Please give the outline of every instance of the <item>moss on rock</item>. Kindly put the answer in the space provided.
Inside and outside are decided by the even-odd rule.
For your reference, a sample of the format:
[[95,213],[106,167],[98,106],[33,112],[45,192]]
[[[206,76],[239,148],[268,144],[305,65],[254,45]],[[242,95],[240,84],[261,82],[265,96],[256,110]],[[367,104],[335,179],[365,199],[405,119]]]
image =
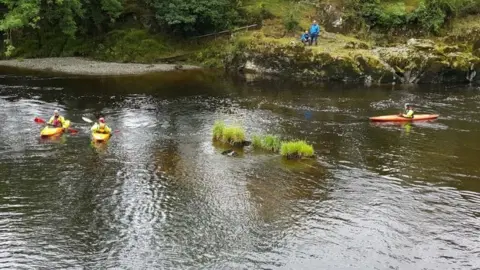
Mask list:
[[297,42],[280,42],[272,40],[254,38],[249,41],[247,46],[242,49],[243,58],[238,56],[234,58],[236,62],[233,66],[243,65],[237,61],[241,58],[245,67],[248,71],[263,73],[273,73],[282,76],[295,77],[299,79],[306,79],[318,81],[323,80],[350,81],[361,81],[367,76],[373,76],[377,81],[386,78],[386,74],[391,73],[389,69],[369,50],[346,50],[341,47],[337,47],[336,50],[328,51],[307,47]]

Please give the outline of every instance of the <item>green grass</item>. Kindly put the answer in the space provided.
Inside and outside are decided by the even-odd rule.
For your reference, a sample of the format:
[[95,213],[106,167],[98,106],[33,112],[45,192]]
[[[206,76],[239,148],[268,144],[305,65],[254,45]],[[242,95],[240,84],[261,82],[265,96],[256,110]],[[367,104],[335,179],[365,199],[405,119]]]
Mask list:
[[281,146],[281,142],[280,138],[274,135],[266,135],[263,140],[263,147],[266,149],[268,149],[275,152],[279,151]]
[[478,15],[471,15],[461,18],[457,18],[452,21],[451,28],[448,32],[447,34],[452,35],[468,35],[470,29],[480,29],[480,21]]
[[251,12],[256,9],[261,9],[275,17],[263,21],[264,31],[268,31],[264,28],[270,28],[266,25],[269,25],[268,21],[273,21],[276,25],[272,31],[278,31],[283,32],[285,29],[285,22],[289,21],[296,22],[297,26],[295,27],[297,31],[303,32],[302,29],[308,29],[313,20],[316,16],[316,8],[312,3],[282,0],[262,0],[260,1],[248,0],[244,2],[246,4],[245,8]]
[[253,135],[252,138],[252,146],[255,148],[262,148],[262,137],[258,135]]
[[294,141],[282,142],[280,149],[280,154],[288,158],[295,158],[310,157],[314,155],[314,151],[313,146],[308,144],[305,141],[301,140],[297,140],[299,141]]
[[213,139],[221,141],[225,143],[234,144],[238,143],[242,143],[245,141],[246,135],[245,137],[245,132],[243,128],[238,126],[226,126],[223,122],[219,121],[218,121],[214,123],[213,132]]
[[279,152],[281,145],[281,141],[279,137],[274,135],[268,135],[262,136],[254,135],[252,139],[252,144],[255,148],[259,148],[275,152]]
[[223,131],[222,141],[228,143],[241,143],[245,141],[245,131],[240,127],[225,127],[225,129]]
[[213,128],[213,138],[217,140],[221,140],[223,136],[223,132],[226,126],[223,121],[216,121]]

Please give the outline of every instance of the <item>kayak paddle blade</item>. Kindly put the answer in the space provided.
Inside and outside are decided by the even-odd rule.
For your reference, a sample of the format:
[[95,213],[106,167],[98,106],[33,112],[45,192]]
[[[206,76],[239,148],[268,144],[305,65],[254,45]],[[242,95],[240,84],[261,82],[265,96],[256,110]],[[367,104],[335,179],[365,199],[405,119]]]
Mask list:
[[83,120],[88,123],[92,123],[93,121],[91,119],[84,117],[82,117],[82,121]]
[[46,123],[46,121],[40,118],[36,117],[35,117],[34,121],[37,123]]

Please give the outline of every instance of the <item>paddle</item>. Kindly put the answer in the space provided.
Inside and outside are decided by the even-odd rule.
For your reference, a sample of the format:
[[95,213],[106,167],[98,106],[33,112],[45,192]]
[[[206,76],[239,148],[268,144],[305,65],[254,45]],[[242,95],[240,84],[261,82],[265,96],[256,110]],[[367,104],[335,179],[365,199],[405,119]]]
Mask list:
[[83,120],[88,123],[92,123],[93,121],[91,119],[84,117],[82,117],[82,121]]
[[[86,117],[82,117],[83,120],[88,123],[92,123],[93,121],[90,119]],[[112,131],[115,133],[121,132],[118,130],[114,130],[116,131]]]
[[34,120],[36,123],[45,124],[46,124],[46,121],[40,118],[36,117],[35,116]]
[[[52,124],[48,124],[45,120],[41,118],[35,117],[34,120],[36,123],[43,124],[51,125]],[[78,133],[78,130],[71,128],[67,128],[67,132],[68,131],[73,134],[74,133]]]

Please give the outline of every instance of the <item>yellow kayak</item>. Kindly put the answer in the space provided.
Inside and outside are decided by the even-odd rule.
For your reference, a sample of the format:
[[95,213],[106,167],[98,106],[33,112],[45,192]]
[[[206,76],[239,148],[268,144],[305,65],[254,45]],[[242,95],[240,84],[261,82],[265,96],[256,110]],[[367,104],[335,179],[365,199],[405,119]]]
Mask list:
[[108,141],[111,136],[111,134],[109,133],[102,133],[92,132],[92,140],[95,142],[104,142]]
[[57,127],[47,126],[42,129],[40,133],[40,136],[43,137],[48,137],[57,135],[61,135],[70,125],[70,121],[66,119],[65,124],[63,127]]

